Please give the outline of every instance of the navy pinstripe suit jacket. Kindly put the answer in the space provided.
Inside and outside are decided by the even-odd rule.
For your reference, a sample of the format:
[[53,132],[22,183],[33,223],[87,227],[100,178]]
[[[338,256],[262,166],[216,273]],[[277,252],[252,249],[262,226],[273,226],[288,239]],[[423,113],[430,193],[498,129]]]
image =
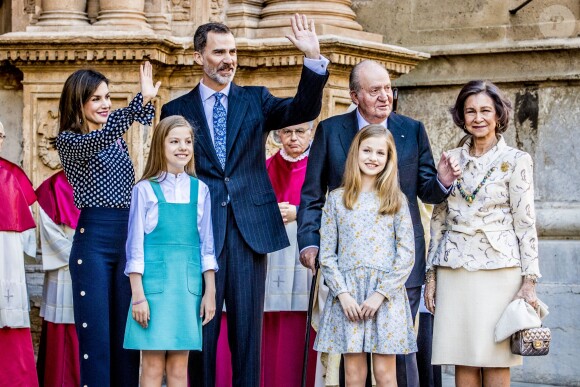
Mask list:
[[[298,217],[298,241],[300,249],[310,246],[320,246],[320,237],[319,232],[322,208],[325,203],[327,193],[341,186],[348,152],[353,139],[358,130],[356,111],[325,119],[318,125],[310,152],[305,181],[302,189]],[[414,287],[422,285],[424,279],[425,263],[425,247],[424,234],[417,201],[417,196],[425,203],[437,204],[444,200],[446,195],[437,181],[437,174],[427,134],[422,123],[402,115],[391,113],[387,121],[387,126],[394,137],[398,160],[398,167],[400,186],[408,200],[414,228],[416,253],[414,269],[406,283],[406,287]]]
[[167,103],[162,107],[161,118],[173,115],[182,115],[190,122],[195,131],[195,143],[194,150],[197,175],[209,187],[212,205],[212,216],[216,256],[219,256],[224,246],[228,196],[239,229],[245,241],[255,252],[263,254],[284,248],[289,244],[274,192],[265,168],[265,158],[264,135],[268,131],[313,120],[319,115],[322,103],[322,92],[329,74],[319,75],[304,67],[301,76],[297,92],[294,98],[276,98],[264,87],[241,87],[232,83],[228,99],[225,170],[221,169],[207,124],[199,90],[199,85],[187,94]]

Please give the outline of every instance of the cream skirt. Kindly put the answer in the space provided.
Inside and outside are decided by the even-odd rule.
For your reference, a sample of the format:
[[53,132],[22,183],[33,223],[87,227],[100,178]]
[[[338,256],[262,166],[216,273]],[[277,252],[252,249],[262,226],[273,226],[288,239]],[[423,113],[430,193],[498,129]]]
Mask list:
[[494,338],[495,326],[501,315],[521,286],[521,271],[520,267],[491,270],[468,271],[462,268],[454,269],[438,266],[437,271],[436,304],[434,327],[432,364],[449,364],[482,367],[510,367],[522,364],[522,356],[511,354],[509,338],[499,343],[495,343]]

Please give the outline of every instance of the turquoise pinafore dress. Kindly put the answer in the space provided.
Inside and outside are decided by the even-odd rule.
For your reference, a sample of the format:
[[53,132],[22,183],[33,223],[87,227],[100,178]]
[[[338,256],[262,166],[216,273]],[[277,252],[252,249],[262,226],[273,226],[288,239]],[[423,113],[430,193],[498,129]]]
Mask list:
[[144,273],[142,278],[144,290],[150,309],[150,320],[147,328],[142,328],[132,317],[132,310],[130,305],[125,333],[124,347],[128,349],[151,350],[202,350],[202,324],[199,316],[202,293],[202,278],[199,236],[197,225],[198,180],[190,177],[190,203],[167,203],[158,182],[149,181],[158,200],[158,223],[154,230],[144,236]]

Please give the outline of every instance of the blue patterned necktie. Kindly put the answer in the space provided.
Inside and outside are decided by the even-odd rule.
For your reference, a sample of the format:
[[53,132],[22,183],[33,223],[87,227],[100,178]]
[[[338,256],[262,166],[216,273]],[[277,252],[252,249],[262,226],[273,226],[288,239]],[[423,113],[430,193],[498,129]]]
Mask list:
[[227,113],[225,107],[221,104],[221,99],[225,94],[218,92],[214,94],[215,98],[215,103],[213,109],[213,118],[214,140],[214,147],[219,161],[223,169],[225,168],[226,152],[226,123]]

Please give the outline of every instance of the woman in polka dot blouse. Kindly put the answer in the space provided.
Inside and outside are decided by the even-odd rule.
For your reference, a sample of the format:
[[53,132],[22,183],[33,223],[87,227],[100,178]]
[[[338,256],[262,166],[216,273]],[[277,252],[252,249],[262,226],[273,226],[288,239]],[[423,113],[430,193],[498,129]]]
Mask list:
[[154,108],[151,101],[157,94],[161,82],[153,83],[152,66],[146,61],[140,68],[141,92],[137,94],[128,107],[111,112],[111,103],[107,77],[93,70],[78,70],[67,78],[62,92],[59,106],[60,120],[60,132],[56,140],[56,146],[66,175],[73,188],[75,205],[81,210],[70,256],[70,269],[73,285],[74,317],[79,340],[81,372],[81,386],[137,386],[139,374],[139,352],[122,349],[127,309],[131,301],[131,291],[129,282],[124,274],[126,261],[125,248],[131,192],[135,176],[127,145],[122,137],[135,120],[144,125],[150,125],[154,116]]

